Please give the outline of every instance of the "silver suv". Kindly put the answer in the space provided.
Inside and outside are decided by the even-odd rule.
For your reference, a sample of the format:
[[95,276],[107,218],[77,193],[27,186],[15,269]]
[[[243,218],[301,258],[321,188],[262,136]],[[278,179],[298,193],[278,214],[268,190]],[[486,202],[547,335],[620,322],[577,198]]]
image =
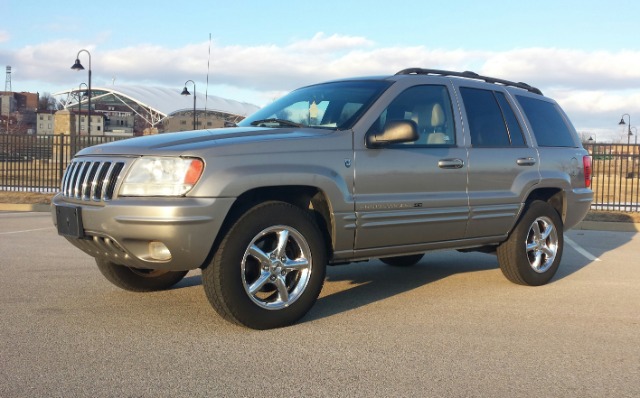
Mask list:
[[419,262],[426,250],[449,249],[495,253],[506,279],[522,285],[545,285],[557,271],[563,250],[563,231],[576,225],[586,215],[594,195],[590,189],[591,161],[563,110],[533,86],[474,74],[413,68],[389,76],[346,79],[301,88],[270,104],[232,128],[147,136],[88,148],[78,153],[64,175],[60,193],[53,198],[52,211],[58,232],[83,251],[94,257],[102,274],[116,286],[133,292],[167,289],[180,281],[189,270],[202,269],[203,287],[212,306],[225,319],[251,328],[264,329],[290,325],[305,315],[316,301],[324,282],[326,266],[376,258],[392,266],[410,266]]

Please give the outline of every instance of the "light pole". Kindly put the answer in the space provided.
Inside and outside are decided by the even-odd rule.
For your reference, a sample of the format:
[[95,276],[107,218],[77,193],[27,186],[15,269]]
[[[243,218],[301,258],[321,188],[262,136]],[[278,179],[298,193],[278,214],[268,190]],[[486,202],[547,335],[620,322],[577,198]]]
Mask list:
[[626,114],[623,114],[619,123],[619,125],[625,125],[624,116],[627,116],[628,118],[628,145],[630,145],[630,138],[632,134],[631,132],[631,128],[630,115],[625,113]]
[[85,49],[81,49],[78,53],[74,65],[70,68],[77,71],[85,69],[80,62],[79,57],[81,52],[86,52],[89,58],[88,81],[88,135],[91,136],[91,72],[91,54]]
[[193,111],[193,130],[196,130],[196,87],[195,83],[191,80],[187,80],[185,83],[185,86],[181,94],[182,95],[191,95],[186,86],[189,81],[193,84],[193,92],[194,90],[193,96],[194,100]]
[[88,87],[86,83],[80,83],[79,85],[78,96],[78,113],[77,117],[78,121],[78,126],[77,130],[75,134],[71,134],[71,156],[75,155],[76,151],[77,137],[81,135],[81,102],[83,95],[81,94],[81,90],[82,86]]
[[81,135],[81,122],[80,124],[81,116],[81,102],[83,95],[81,94],[81,90],[82,86],[88,87],[86,83],[81,83],[79,84],[78,97],[78,124],[77,135]]

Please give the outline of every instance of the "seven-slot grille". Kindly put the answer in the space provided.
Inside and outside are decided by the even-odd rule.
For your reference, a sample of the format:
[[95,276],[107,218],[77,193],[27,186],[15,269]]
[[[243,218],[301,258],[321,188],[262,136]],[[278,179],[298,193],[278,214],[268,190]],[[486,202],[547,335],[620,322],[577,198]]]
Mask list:
[[125,162],[121,161],[105,160],[80,160],[76,159],[71,162],[67,168],[62,181],[62,192],[64,196],[71,198],[87,201],[107,201],[112,199],[118,178],[124,167]]

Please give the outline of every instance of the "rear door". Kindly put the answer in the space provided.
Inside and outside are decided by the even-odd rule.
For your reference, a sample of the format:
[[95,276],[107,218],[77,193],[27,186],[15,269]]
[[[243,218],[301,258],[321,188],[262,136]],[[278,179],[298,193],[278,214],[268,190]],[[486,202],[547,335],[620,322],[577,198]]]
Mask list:
[[468,163],[469,183],[468,181],[470,214],[466,237],[470,238],[506,234],[514,223],[522,205],[524,196],[540,179],[538,153],[536,149],[529,146],[521,123],[517,118],[507,94],[501,88],[487,89],[486,85],[478,86],[472,84],[458,87],[460,98],[465,110],[465,122],[470,140]]

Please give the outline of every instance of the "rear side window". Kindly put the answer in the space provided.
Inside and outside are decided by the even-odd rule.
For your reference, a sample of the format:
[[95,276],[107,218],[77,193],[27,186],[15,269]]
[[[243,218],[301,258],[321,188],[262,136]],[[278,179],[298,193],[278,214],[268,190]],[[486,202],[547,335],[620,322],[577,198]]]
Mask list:
[[539,147],[576,147],[571,131],[565,119],[561,113],[557,105],[553,103],[525,96],[516,96],[516,97],[531,125]]
[[460,90],[466,111],[469,127],[472,147],[499,147],[524,146],[524,140],[520,126],[511,107],[508,103],[503,93],[480,89],[465,87],[461,87]]

